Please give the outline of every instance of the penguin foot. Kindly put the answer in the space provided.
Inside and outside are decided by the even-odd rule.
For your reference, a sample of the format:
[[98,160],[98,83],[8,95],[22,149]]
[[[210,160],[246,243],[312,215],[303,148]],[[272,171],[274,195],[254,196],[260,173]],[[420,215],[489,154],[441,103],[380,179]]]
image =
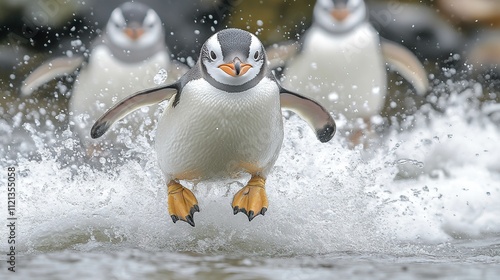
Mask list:
[[193,193],[188,189],[184,187],[179,183],[173,180],[168,184],[168,207],[169,213],[174,223],[175,223],[179,220],[184,221],[194,227],[195,225],[193,217],[195,212],[200,212],[197,200]]
[[267,210],[268,206],[268,202],[267,195],[265,189],[265,179],[259,176],[253,176],[248,183],[248,184],[235,194],[232,204],[233,211],[235,215],[240,212],[242,212],[247,215],[250,221],[259,214],[264,215]]

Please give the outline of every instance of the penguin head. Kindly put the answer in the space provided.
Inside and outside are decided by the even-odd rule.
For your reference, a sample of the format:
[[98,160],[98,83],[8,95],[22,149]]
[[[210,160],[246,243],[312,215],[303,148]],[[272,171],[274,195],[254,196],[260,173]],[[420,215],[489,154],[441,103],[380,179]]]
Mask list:
[[254,35],[246,31],[238,29],[225,29],[215,34],[206,41],[201,50],[200,59],[203,73],[208,80],[228,86],[240,86],[248,83],[252,81],[257,82],[262,79],[266,63],[266,57],[264,47],[258,38]]
[[364,0],[317,0],[314,9],[314,22],[321,27],[326,30],[333,33],[340,33],[349,31],[367,19],[367,9]]
[[111,43],[125,50],[136,49],[141,49],[153,46],[164,41],[159,41],[164,39],[162,24],[161,20],[158,15],[154,10],[143,4],[135,2],[127,2],[114,9],[106,26],[106,33]]

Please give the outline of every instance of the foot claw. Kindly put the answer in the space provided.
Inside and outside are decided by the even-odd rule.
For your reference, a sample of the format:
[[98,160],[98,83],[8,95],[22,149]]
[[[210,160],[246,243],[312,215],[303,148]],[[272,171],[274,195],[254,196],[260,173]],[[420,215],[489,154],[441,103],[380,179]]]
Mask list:
[[256,216],[260,215],[264,215],[267,210],[268,204],[267,196],[264,188],[265,184],[265,179],[261,177],[257,176],[253,176],[250,180],[247,185],[235,194],[232,204],[233,208],[233,212],[236,216],[237,213],[241,212],[247,215],[251,222]]
[[199,208],[198,205],[194,205],[190,210],[190,215],[193,216],[195,212],[199,212]]

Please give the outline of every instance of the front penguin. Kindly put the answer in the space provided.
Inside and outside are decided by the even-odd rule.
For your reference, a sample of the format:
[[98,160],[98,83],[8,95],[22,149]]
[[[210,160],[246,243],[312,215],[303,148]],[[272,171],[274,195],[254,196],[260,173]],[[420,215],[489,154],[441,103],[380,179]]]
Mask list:
[[199,210],[197,199],[190,190],[181,185],[180,180],[202,180],[234,176],[245,172],[251,175],[249,182],[234,197],[232,204],[234,214],[241,212],[246,214],[250,220],[260,214],[264,215],[268,207],[268,202],[265,187],[266,178],[277,159],[283,141],[283,120],[281,112],[282,108],[293,111],[306,120],[316,133],[320,142],[328,142],[335,134],[335,122],[327,111],[317,103],[312,100],[282,88],[268,68],[266,55],[262,43],[251,33],[237,29],[226,29],[217,33],[207,40],[203,46],[197,64],[175,83],[139,92],[118,103],[102,116],[94,125],[91,132],[93,139],[102,136],[114,122],[142,106],[154,104],[169,99],[169,104],[159,122],[155,142],[159,165],[164,174],[167,183],[169,211],[173,221],[182,220],[194,226],[193,214]]

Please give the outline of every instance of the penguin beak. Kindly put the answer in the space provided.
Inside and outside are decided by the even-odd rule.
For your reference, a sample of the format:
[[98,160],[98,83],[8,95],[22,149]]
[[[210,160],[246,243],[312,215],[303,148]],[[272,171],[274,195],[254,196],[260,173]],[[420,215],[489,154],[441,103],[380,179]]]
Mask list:
[[143,28],[132,28],[128,27],[124,29],[124,33],[133,41],[135,41],[139,39],[144,33],[145,32]]
[[346,8],[337,8],[339,9],[334,9],[331,11],[331,15],[336,21],[341,22],[345,20],[350,14],[349,10]]
[[252,66],[251,64],[243,63],[241,61],[237,56],[233,61],[232,63],[228,63],[219,65],[218,68],[219,68],[227,74],[234,77],[241,76],[243,76]]

